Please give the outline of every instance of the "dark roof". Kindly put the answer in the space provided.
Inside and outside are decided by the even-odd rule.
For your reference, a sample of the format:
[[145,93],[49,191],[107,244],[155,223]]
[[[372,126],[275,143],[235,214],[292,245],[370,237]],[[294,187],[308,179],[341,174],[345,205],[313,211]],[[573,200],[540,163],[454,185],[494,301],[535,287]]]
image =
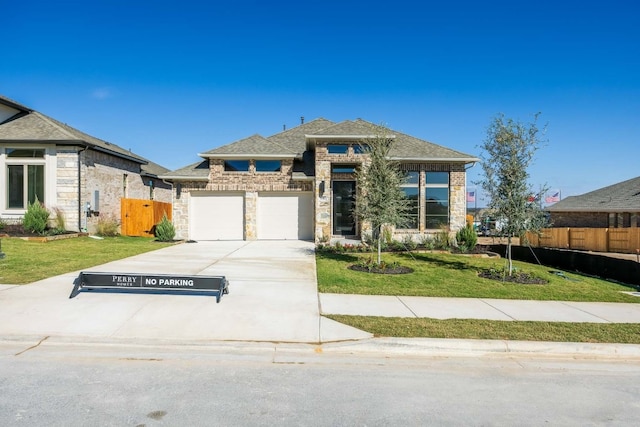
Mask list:
[[209,177],[210,169],[209,164],[209,160],[205,159],[198,162],[173,171],[164,173],[161,177],[165,179],[193,180],[194,181],[208,181]]
[[640,177],[636,177],[628,180],[586,193],[582,195],[568,197],[546,208],[549,212],[640,212]]

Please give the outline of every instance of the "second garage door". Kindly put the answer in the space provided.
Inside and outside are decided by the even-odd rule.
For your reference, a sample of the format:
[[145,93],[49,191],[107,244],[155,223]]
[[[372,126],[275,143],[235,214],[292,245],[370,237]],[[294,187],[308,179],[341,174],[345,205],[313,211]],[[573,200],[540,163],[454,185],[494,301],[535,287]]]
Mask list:
[[261,240],[267,240],[271,239],[278,240],[290,239],[295,240],[313,240],[313,204],[312,193],[259,193],[257,207],[257,238]]

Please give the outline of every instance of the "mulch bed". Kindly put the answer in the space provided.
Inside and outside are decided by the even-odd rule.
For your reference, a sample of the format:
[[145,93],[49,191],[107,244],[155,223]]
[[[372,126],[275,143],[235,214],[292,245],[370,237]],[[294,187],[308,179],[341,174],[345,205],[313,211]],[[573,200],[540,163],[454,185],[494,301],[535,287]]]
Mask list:
[[408,274],[413,272],[414,270],[408,267],[399,266],[397,267],[389,267],[382,269],[374,267],[369,268],[364,266],[356,265],[350,265],[348,268],[355,271],[378,274]]
[[66,231],[62,233],[52,233],[51,230],[47,230],[42,234],[35,233],[25,230],[22,224],[8,224],[1,228],[0,229],[0,236],[5,237],[40,237],[53,235],[68,234],[75,234],[75,232],[70,231]]
[[524,273],[520,272],[515,272],[510,276],[498,271],[483,271],[478,274],[479,277],[495,280],[519,284],[526,284],[543,285],[548,283],[548,281],[544,279]]

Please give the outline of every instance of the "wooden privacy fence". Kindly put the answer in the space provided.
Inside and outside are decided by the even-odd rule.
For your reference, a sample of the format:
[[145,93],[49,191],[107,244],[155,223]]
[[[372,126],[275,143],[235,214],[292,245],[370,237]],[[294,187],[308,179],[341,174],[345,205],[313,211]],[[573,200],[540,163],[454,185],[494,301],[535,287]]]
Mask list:
[[162,219],[163,215],[166,214],[170,221],[172,218],[172,204],[168,203],[150,200],[130,199],[121,198],[121,234],[127,236],[135,236],[154,237],[154,226],[158,224]]
[[532,247],[541,247],[571,249],[599,252],[635,253],[640,247],[640,228],[636,227],[630,228],[552,228],[542,229],[540,235],[529,232],[526,233],[526,237]]

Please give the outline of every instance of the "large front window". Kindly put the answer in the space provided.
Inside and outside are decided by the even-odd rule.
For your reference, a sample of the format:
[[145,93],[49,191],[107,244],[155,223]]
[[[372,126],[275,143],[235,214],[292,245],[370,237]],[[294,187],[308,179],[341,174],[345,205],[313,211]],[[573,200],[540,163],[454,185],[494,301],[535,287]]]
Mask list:
[[407,222],[398,228],[409,229],[419,229],[419,194],[420,196],[419,187],[419,172],[406,172],[404,183],[401,186],[409,205],[409,208],[407,214]]
[[41,202],[45,203],[45,176],[44,153],[44,149],[6,149],[7,165],[6,164],[7,187],[7,207],[10,209],[25,209],[37,199]]
[[426,208],[426,223],[425,225],[427,229],[438,229],[449,224],[449,172],[426,172],[426,186],[425,190]]

